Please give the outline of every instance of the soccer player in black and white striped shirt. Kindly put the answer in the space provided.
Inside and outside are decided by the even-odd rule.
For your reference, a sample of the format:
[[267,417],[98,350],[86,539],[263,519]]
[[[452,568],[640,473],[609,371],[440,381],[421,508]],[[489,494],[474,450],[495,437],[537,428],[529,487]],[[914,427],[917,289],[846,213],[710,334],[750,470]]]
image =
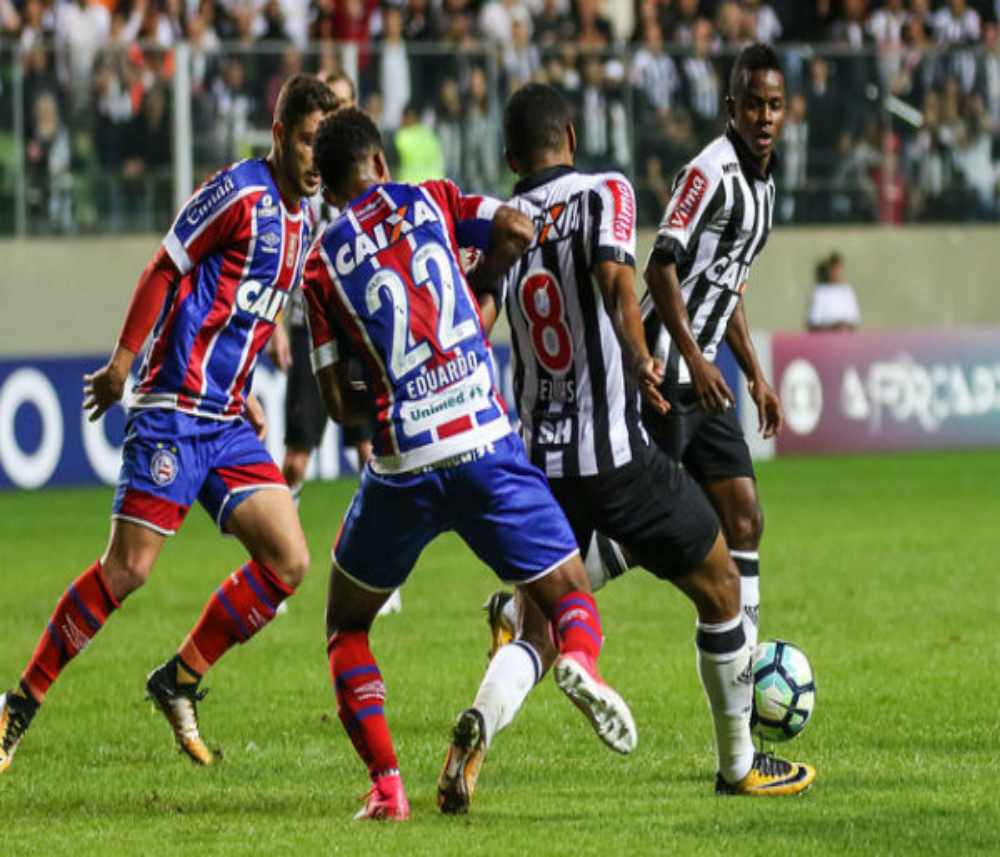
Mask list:
[[730,120],[725,133],[705,147],[678,175],[645,270],[648,292],[642,302],[649,349],[666,364],[662,392],[672,406],[665,415],[644,409],[643,420],[659,447],[684,465],[704,489],[716,511],[732,555],[740,571],[743,623],[751,648],[756,644],[759,622],[758,557],[763,521],[751,457],[734,409],[735,398],[714,361],[723,339],[727,342],[748,380],[748,390],[758,410],[760,430],[767,439],[781,430],[784,417],[778,396],[765,377],[749,335],[742,300],[752,262],[763,248],[771,228],[775,197],[773,150],[784,122],[785,86],[778,57],[771,47],[759,43],[742,50],[732,70],[726,102]]
[[[523,258],[506,274],[506,302],[516,357],[514,385],[525,444],[531,460],[544,470],[584,552],[597,531],[620,542],[635,561],[659,578],[673,583],[697,606],[697,665],[715,726],[718,757],[717,792],[776,795],[799,793],[810,785],[816,773],[810,766],[755,753],[750,735],[751,681],[750,657],[740,616],[739,578],[709,502],[691,477],[673,460],[650,444],[637,418],[639,390],[651,409],[666,410],[656,390],[661,374],[645,343],[634,282],[635,213],[633,187],[618,173],[582,174],[572,168],[576,139],[567,104],[554,89],[532,83],[513,93],[503,113],[507,163],[520,177],[510,204],[534,219],[536,235]],[[508,724],[555,657],[546,620],[528,598],[519,598],[522,618],[519,639],[495,652],[472,707],[459,714],[438,788],[439,806],[446,812],[467,812],[479,769],[494,735]],[[481,298],[487,323],[494,312],[493,298]]]

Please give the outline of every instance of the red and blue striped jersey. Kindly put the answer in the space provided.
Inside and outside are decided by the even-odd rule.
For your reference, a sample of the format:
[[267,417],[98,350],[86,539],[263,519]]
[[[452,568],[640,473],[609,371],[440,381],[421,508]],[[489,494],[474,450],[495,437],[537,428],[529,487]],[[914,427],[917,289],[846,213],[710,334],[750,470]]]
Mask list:
[[175,409],[215,419],[235,419],[243,413],[258,354],[269,338],[301,274],[310,242],[312,218],[303,201],[296,210],[287,209],[266,160],[257,159],[238,162],[209,178],[182,209],[162,244],[181,275],[172,285],[157,320],[131,402],[131,407]]
[[420,185],[390,184],[375,186],[349,205],[325,231],[308,256],[303,288],[307,299],[314,372],[354,355],[359,358],[376,405],[373,467],[379,472],[404,472],[428,466],[495,441],[512,431],[505,405],[497,389],[495,365],[476,302],[459,261],[460,248],[486,249],[498,200],[464,195],[448,181],[429,181]]

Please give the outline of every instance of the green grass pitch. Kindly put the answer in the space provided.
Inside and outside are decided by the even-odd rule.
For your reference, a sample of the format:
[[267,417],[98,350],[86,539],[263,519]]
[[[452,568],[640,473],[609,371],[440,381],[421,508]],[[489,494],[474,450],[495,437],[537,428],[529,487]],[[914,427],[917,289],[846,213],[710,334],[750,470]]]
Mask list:
[[[426,550],[403,594],[404,611],[376,623],[372,644],[388,685],[387,711],[413,810],[409,825],[351,822],[368,781],[336,717],[324,649],[323,610],[328,552],[355,484],[348,482],[308,485],[301,510],[313,557],[313,571],[288,611],[248,645],[228,653],[205,681],[212,691],[201,707],[202,730],[222,764],[199,770],[174,751],[167,726],[142,698],[146,672],[173,652],[224,575],[243,561],[239,544],[219,538],[199,510],[167,546],[152,577],[60,679],[0,784],[0,855],[173,854],[183,855],[472,854],[1000,854],[1000,631],[1000,585],[997,573],[1000,522],[1000,451],[779,461],[761,464],[758,475],[768,525],[762,550],[763,635],[792,639],[808,653],[816,670],[819,702],[805,735],[783,748],[818,766],[818,781],[808,794],[792,800],[717,799],[712,793],[713,755],[709,717],[693,664],[694,610],[674,589],[636,570],[599,594],[607,638],[601,670],[631,703],[641,736],[634,754],[619,758],[601,745],[548,678],[493,747],[468,818],[440,817],[434,788],[454,714],[472,700],[485,663],[487,636],[479,606],[497,584],[455,536],[443,538]],[[11,684],[25,664],[60,592],[103,549],[111,493],[102,489],[0,494],[0,683]]]

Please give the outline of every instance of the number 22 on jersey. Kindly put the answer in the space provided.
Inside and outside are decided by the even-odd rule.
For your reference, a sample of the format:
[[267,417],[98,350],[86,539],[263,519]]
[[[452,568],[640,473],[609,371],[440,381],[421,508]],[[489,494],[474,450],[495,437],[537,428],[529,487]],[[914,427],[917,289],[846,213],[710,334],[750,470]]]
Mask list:
[[[441,351],[447,352],[476,333],[478,326],[475,316],[457,322],[458,310],[453,264],[449,252],[439,244],[429,243],[421,246],[415,251],[410,262],[412,282],[415,288],[427,288],[438,311],[437,343]],[[393,311],[393,317],[390,350],[390,372],[397,382],[429,361],[432,356],[432,347],[425,341],[416,342],[411,331],[409,292],[401,276],[387,267],[377,271],[367,283],[365,296],[368,311],[375,314],[382,306],[386,294]]]

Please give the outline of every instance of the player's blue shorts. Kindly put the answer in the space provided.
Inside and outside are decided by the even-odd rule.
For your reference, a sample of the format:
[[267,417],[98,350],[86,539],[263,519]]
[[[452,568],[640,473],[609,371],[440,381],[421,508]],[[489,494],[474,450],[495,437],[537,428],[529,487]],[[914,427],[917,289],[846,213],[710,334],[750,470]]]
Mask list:
[[466,463],[413,473],[378,475],[368,466],[345,517],[334,551],[334,560],[347,576],[366,589],[389,592],[405,582],[423,548],[440,533],[453,529],[502,580],[516,584],[539,579],[579,552],[573,534],[562,510],[552,496],[544,475],[528,461],[520,439],[512,434],[491,445],[492,449]]
[[249,423],[244,418],[226,422],[194,416],[174,410],[138,409],[131,412],[126,427],[122,464],[112,509],[112,518],[139,523],[165,535],[174,534],[197,498],[222,531],[231,512],[255,491],[263,488],[286,487],[282,474]]

